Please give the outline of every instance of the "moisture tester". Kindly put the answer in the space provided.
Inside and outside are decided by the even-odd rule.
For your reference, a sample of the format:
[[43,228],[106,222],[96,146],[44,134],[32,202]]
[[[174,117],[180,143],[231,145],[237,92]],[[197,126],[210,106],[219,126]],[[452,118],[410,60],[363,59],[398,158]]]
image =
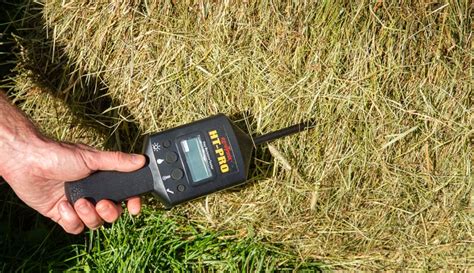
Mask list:
[[71,204],[81,198],[85,198],[94,203],[104,199],[120,202],[130,197],[144,194],[150,192],[154,193],[167,208],[218,191],[239,185],[246,181],[254,146],[301,131],[312,126],[309,122],[296,125],[264,135],[253,138],[245,133],[223,114],[213,116],[145,137],[144,152],[147,158],[147,164],[142,168],[133,172],[99,171],[81,180],[65,183],[66,196]]

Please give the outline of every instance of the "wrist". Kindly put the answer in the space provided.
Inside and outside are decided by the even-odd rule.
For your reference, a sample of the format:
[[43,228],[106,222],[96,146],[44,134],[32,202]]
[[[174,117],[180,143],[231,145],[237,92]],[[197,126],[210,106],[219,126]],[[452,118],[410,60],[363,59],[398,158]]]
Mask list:
[[32,146],[42,145],[46,141],[36,129],[32,122],[21,112],[7,101],[5,97],[0,94],[0,115],[2,118],[0,121],[0,176],[5,176],[8,172],[15,164],[20,163],[24,164],[24,160],[28,159],[27,154],[32,151]]
[[[47,142],[38,135],[39,134],[33,133],[30,134],[26,133],[21,133],[17,135],[3,135],[0,139],[0,176],[7,178],[10,171],[17,168],[19,166],[26,166],[30,165],[30,159],[37,156],[32,155],[37,153],[39,147],[45,147]],[[3,134],[4,130],[0,130],[0,134]]]

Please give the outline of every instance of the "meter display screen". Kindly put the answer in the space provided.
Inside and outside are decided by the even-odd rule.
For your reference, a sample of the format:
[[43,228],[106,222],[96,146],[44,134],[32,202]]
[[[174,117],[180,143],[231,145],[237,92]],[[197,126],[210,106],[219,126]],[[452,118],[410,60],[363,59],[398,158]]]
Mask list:
[[194,137],[187,139],[181,141],[180,144],[186,160],[187,165],[189,169],[191,177],[194,183],[196,183],[209,178],[212,177],[211,165],[200,135]]

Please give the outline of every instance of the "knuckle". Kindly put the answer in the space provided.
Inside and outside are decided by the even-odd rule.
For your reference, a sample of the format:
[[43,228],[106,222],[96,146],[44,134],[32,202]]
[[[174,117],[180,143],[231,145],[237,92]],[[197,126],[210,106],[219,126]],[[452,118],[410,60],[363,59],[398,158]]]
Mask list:
[[84,226],[82,225],[79,226],[71,230],[69,233],[76,235],[80,234],[84,230]]
[[113,160],[117,162],[121,162],[125,160],[126,160],[125,155],[123,153],[116,151],[112,152],[111,152],[112,154],[112,158],[115,159]]
[[107,219],[104,219],[104,221],[108,223],[112,223],[116,221],[118,218],[117,216],[112,216]]
[[107,222],[110,222],[110,219],[112,219],[114,214],[112,211],[108,210],[106,211],[104,211],[98,212],[99,216]]
[[117,210],[113,209],[109,211],[102,217],[106,222],[110,223],[114,222],[118,219],[119,215]]
[[83,150],[89,151],[93,152],[91,151],[95,151],[96,150],[92,147],[82,142],[78,142],[77,144],[76,142],[76,146]]
[[79,149],[77,154],[82,161],[89,170],[93,170],[93,171],[97,170],[96,153],[95,151],[79,150],[81,149]]
[[76,223],[74,224],[63,224],[62,226],[64,230],[68,233],[76,235],[80,234],[83,230],[84,229],[84,225],[81,223]]
[[102,226],[103,225],[103,221],[97,221],[99,222],[91,223],[87,226],[92,230],[96,230]]

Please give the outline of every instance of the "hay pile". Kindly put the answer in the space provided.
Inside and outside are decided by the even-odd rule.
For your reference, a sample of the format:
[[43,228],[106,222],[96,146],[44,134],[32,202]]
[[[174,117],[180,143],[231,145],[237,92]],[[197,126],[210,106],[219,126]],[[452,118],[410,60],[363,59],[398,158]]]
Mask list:
[[[180,207],[170,212],[186,214],[192,222],[214,230],[233,229],[239,237],[254,236],[299,253],[302,259],[318,259],[338,268],[387,269],[417,268],[434,269],[472,266],[472,199],[473,128],[472,5],[467,1],[455,1],[445,4],[415,3],[403,6],[380,2],[345,3],[338,1],[315,4],[305,1],[298,4],[291,1],[225,1],[218,3],[197,1],[45,1],[44,16],[47,32],[53,44],[49,53],[64,59],[71,69],[63,76],[86,82],[97,79],[101,87],[93,89],[58,88],[65,101],[80,103],[84,96],[108,96],[114,105],[101,111],[114,117],[108,128],[124,122],[136,125],[139,134],[155,132],[220,112],[241,117],[250,133],[263,133],[313,117],[320,122],[315,130],[277,141],[273,145],[280,155],[268,160],[257,159],[253,183],[241,188],[209,196]],[[122,132],[113,137],[134,147],[136,139]],[[96,146],[106,136],[88,142]]]

